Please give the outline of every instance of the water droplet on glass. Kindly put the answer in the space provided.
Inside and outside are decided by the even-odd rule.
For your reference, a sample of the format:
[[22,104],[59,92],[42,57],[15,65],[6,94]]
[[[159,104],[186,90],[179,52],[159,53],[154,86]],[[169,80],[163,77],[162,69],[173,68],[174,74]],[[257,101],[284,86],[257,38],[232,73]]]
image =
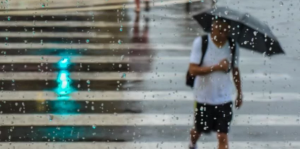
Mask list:
[[54,115],[49,115],[49,120],[52,121],[54,117],[52,116]]
[[126,77],[126,73],[123,73],[121,77],[121,78],[125,78]]
[[256,31],[255,31],[253,33],[256,37],[258,32]]
[[281,6],[283,6],[283,2],[281,0],[280,5]]

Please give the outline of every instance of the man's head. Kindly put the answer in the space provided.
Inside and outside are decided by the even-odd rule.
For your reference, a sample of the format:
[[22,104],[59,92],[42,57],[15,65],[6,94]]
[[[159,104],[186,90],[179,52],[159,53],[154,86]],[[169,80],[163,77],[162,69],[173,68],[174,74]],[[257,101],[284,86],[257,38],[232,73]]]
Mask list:
[[215,19],[214,21],[213,19],[211,33],[213,38],[218,41],[223,41],[227,40],[227,38],[229,34],[230,29],[230,25],[225,21],[227,20],[221,19]]

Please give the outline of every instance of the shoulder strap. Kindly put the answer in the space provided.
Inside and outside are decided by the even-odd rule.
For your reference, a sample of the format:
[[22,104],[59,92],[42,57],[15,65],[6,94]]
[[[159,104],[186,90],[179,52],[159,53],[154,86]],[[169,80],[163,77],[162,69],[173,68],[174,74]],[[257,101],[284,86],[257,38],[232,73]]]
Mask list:
[[202,65],[205,54],[207,50],[208,44],[208,35],[203,35],[202,38],[202,50],[201,48],[202,52],[201,58],[199,66]]
[[231,64],[231,68],[234,68],[235,56],[236,48],[236,44],[235,43],[237,42],[233,41],[235,40],[229,37],[228,39],[229,41],[231,51],[232,57]]

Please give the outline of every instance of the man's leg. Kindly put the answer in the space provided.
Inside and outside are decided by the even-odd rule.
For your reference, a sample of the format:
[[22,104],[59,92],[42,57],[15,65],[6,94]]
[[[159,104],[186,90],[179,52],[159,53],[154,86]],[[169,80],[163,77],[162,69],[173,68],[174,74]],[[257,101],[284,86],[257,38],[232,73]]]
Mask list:
[[190,132],[190,138],[191,140],[190,145],[190,149],[196,149],[196,144],[198,140],[203,133],[209,133],[210,131],[210,125],[212,124],[213,116],[211,112],[210,111],[211,107],[206,105],[206,104],[199,103],[195,101],[194,106],[194,127]]
[[190,6],[191,8],[190,3],[191,2],[186,2],[185,8],[186,12],[190,12]]
[[140,11],[140,0],[135,0],[136,6],[136,7],[135,11],[138,12]]
[[218,133],[217,132],[218,144],[218,149],[229,149],[228,136],[227,134],[229,133],[230,125],[233,117],[232,114],[233,114],[232,107],[233,103],[231,102],[224,104],[217,107],[216,111],[217,115],[217,125],[218,123],[216,130]]
[[191,142],[190,147],[195,147],[198,140],[201,134],[202,133],[197,132],[196,129],[193,128],[190,132],[190,136]]
[[218,149],[229,149],[228,139],[228,135],[225,133],[217,133],[218,143]]
[[199,105],[195,100],[194,105],[194,127],[190,132],[190,137],[191,141],[189,145],[190,149],[194,149],[196,146],[196,144],[201,134],[197,131],[197,127],[199,130],[200,125],[199,127]]
[[216,5],[217,1],[218,0],[212,0],[212,7],[214,7]]
[[150,3],[149,5],[150,1],[151,0],[144,0],[145,6],[145,10],[148,11],[150,10]]

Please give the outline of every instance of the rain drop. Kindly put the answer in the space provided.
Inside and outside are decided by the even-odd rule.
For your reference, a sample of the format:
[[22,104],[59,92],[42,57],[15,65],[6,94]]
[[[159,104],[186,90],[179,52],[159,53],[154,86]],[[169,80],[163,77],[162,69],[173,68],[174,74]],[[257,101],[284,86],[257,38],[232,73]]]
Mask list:
[[49,115],[49,120],[52,121],[54,117],[52,116],[54,115]]
[[280,5],[281,6],[283,6],[283,2],[281,0]]
[[126,77],[126,73],[123,73],[121,77],[121,78],[125,78]]
[[256,37],[258,32],[256,31],[255,31],[253,33]]

